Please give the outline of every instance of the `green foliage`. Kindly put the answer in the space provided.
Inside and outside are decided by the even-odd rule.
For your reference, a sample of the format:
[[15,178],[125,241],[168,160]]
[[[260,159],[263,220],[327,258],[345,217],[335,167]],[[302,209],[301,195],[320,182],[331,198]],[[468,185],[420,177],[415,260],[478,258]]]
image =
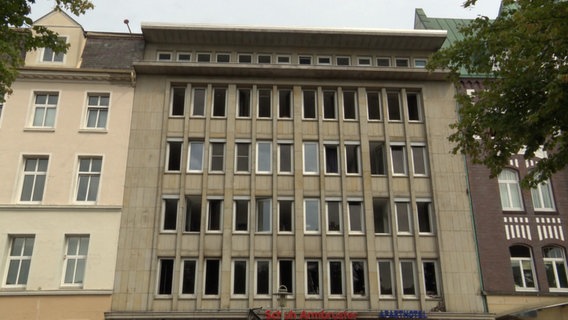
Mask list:
[[[32,26],[33,22],[29,16],[31,11],[31,4],[35,3],[35,0],[0,0],[0,84],[0,102],[3,102],[5,95],[11,93],[10,86],[16,79],[18,73],[17,69],[23,66],[24,62],[24,52],[44,47],[53,49],[56,52],[66,52],[68,46],[62,41],[58,39],[57,34],[44,27],[38,26]],[[83,14],[88,10],[94,7],[90,0],[56,0],[56,4],[58,8],[65,9],[77,15]]]
[[[511,155],[521,151],[526,159],[534,158],[541,147],[547,153],[547,157],[541,160],[522,182],[524,186],[534,186],[566,166],[568,162],[568,1],[558,0],[503,0],[501,14],[493,21],[485,17],[479,17],[461,29],[464,39],[434,54],[428,66],[430,69],[445,68],[450,70],[450,78],[459,86],[460,71],[466,71],[469,76],[483,74],[485,90],[470,97],[463,93],[458,94],[457,99],[461,106],[459,121],[451,126],[455,132],[448,138],[456,144],[453,152],[467,154],[477,163],[486,164],[494,177],[506,166]],[[468,6],[476,2],[470,0],[463,5]]]

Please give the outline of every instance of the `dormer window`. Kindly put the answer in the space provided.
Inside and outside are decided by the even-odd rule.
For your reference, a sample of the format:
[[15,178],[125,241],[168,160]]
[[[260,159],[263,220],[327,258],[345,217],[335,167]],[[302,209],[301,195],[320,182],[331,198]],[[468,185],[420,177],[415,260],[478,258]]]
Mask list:
[[[56,53],[53,49],[45,47],[47,48],[44,48],[42,60],[44,62],[63,62],[65,54],[64,52]],[[58,41],[59,40],[66,42],[67,38],[65,37],[58,37]]]
[[171,61],[172,59],[172,53],[170,52],[158,52],[157,55],[157,60],[160,61]]

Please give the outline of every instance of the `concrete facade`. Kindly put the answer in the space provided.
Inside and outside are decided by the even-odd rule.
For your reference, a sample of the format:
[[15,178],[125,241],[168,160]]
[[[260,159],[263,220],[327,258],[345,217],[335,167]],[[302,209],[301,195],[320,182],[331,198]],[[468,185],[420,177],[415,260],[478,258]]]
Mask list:
[[445,38],[445,32],[415,31],[287,29],[170,25],[142,25],[145,42],[144,60],[135,64],[136,82],[114,292],[108,319],[160,318],[246,318],[250,309],[262,307],[261,318],[271,318],[265,310],[279,310],[275,293],[283,283],[289,291],[285,308],[293,312],[326,310],[354,312],[362,319],[376,318],[381,310],[417,310],[434,319],[491,319],[484,306],[467,191],[466,174],[462,157],[450,155],[448,124],[456,120],[454,89],[441,72],[429,73],[422,68],[425,57],[440,47]]
[[[53,11],[35,22],[49,28],[65,38],[70,47],[64,56],[41,49],[26,54],[26,63],[12,87],[13,91],[4,104],[0,119],[0,174],[3,182],[0,186],[0,270],[0,307],[2,319],[102,319],[109,308],[114,280],[120,219],[122,205],[131,112],[134,91],[130,69],[84,68],[83,62],[93,62],[83,54],[93,50],[85,50],[91,40],[100,36],[87,33],[69,16],[59,11]],[[115,41],[128,42],[129,36],[109,35]]]

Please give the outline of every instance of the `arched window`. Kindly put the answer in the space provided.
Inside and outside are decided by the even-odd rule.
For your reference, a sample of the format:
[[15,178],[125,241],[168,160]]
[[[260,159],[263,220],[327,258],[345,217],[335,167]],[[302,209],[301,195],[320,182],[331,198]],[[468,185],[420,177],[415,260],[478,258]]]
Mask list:
[[531,195],[534,208],[537,211],[547,211],[554,210],[554,203],[552,191],[550,181],[546,180],[537,185],[537,187],[531,189]]
[[565,290],[568,289],[568,275],[566,265],[566,260],[564,250],[559,247],[551,247],[553,246],[543,248],[543,252],[544,262],[549,288],[554,291],[556,289],[561,289]]
[[518,175],[516,171],[508,169],[504,169],[498,176],[499,187],[502,209],[505,210],[513,210],[517,211],[523,209]]
[[518,291],[530,291],[536,289],[536,285],[534,273],[533,261],[531,251],[528,247],[520,245],[516,245],[509,248],[510,252],[510,257],[514,281],[515,283],[515,289]]

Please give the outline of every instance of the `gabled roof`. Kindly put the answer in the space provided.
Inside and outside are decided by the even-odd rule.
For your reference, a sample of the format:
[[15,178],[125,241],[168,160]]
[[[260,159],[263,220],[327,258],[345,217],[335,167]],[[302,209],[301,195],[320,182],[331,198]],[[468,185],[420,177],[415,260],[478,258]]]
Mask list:
[[86,43],[82,53],[82,58],[81,69],[130,69],[134,61],[139,61],[143,59],[144,41],[141,35],[120,34],[106,33],[92,33],[88,32],[86,36]]
[[470,23],[472,19],[439,18],[428,17],[425,13],[423,9],[417,8],[415,11],[414,29],[437,30],[447,30],[447,37],[445,42],[443,43],[442,48],[450,46],[453,42],[458,40],[463,39],[463,37],[459,29],[464,26]]
[[[52,26],[51,21],[61,17],[66,22],[65,26],[75,26],[80,28],[84,31],[83,27],[78,22],[65,12],[57,7],[56,6],[53,10],[34,21],[34,25]],[[58,21],[57,26],[62,26],[60,21],[59,23]]]

